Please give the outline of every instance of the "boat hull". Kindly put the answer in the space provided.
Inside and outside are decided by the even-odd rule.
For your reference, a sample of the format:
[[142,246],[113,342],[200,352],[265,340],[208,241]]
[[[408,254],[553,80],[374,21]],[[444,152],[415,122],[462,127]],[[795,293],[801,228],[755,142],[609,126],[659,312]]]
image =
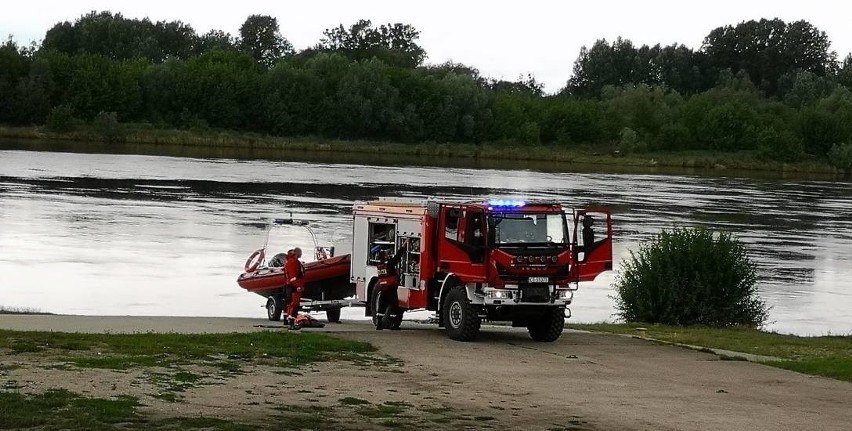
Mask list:
[[[354,285],[350,283],[350,271],[351,255],[347,254],[304,264],[305,270],[304,274],[305,288],[302,294],[303,298],[319,301],[324,300],[342,299],[354,295],[355,291]],[[266,297],[277,294],[281,294],[287,282],[287,277],[282,268],[263,268],[255,271],[241,274],[237,281],[238,285],[247,291]]]

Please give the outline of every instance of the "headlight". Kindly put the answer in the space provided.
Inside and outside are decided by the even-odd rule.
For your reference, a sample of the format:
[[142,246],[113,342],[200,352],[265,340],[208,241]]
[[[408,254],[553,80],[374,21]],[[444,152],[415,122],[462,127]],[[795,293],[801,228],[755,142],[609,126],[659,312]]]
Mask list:
[[557,263],[558,261],[558,256],[555,256],[555,255],[551,257],[551,262],[553,263]]
[[494,299],[508,299],[508,292],[504,290],[492,290],[490,291],[489,292],[489,296]]
[[524,259],[523,256],[517,256],[516,258],[516,262],[519,263],[523,263]]
[[558,289],[557,292],[559,299],[571,300],[573,297],[573,291],[568,289]]

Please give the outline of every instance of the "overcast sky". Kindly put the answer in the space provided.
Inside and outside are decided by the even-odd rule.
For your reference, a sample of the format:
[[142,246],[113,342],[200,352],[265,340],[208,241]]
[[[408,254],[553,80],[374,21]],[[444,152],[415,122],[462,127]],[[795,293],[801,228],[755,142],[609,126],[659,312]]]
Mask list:
[[852,50],[852,27],[848,8],[843,1],[801,0],[750,1],[715,0],[702,2],[653,0],[637,1],[542,1],[530,0],[513,2],[449,0],[373,0],[231,1],[226,3],[152,0],[82,0],[60,1],[31,0],[4,2],[0,19],[0,35],[11,35],[20,43],[41,40],[47,30],[59,21],[72,21],[90,10],[108,10],[135,18],[148,17],[152,20],[180,20],[189,24],[200,34],[217,28],[235,35],[249,14],[269,14],[278,19],[282,34],[298,49],[314,45],[322,36],[322,30],[342,23],[346,26],[361,18],[370,19],[376,24],[401,22],[414,25],[421,33],[420,44],[428,52],[428,63],[440,63],[449,60],[476,67],[486,77],[513,80],[529,72],[546,85],[546,91],[554,92],[563,87],[570,76],[581,46],[589,46],[601,37],[610,41],[619,35],[629,39],[637,45],[682,43],[692,48],[699,48],[703,39],[713,28],[746,20],[778,17],[788,22],[805,19],[827,33],[841,59]]

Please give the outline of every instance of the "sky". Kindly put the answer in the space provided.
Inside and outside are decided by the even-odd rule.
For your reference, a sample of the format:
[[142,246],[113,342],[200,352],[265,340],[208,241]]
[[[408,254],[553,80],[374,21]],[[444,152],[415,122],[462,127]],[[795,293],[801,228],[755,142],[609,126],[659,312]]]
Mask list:
[[427,63],[437,64],[450,60],[477,68],[482,75],[490,78],[512,80],[531,73],[551,94],[565,86],[581,47],[590,46],[601,37],[611,41],[619,36],[632,40],[635,45],[681,43],[693,49],[699,48],[704,37],[714,28],[753,19],[778,17],[788,22],[804,19],[827,33],[841,60],[852,51],[852,25],[848,25],[850,7],[839,1],[811,0],[807,1],[723,0],[700,2],[657,0],[631,1],[502,1],[426,0],[417,2],[401,0],[361,0],[257,1],[247,0],[225,3],[165,0],[82,0],[60,1],[32,0],[5,2],[0,13],[0,37],[11,35],[19,43],[39,42],[50,27],[60,21],[71,21],[90,11],[110,10],[131,18],[149,18],[153,21],[179,20],[189,24],[200,34],[215,28],[236,35],[241,24],[251,13],[277,17],[282,34],[299,50],[317,44],[325,29],[342,24],[347,27],[359,19],[370,19],[374,25],[399,22],[412,25],[420,31],[420,44],[428,54]]

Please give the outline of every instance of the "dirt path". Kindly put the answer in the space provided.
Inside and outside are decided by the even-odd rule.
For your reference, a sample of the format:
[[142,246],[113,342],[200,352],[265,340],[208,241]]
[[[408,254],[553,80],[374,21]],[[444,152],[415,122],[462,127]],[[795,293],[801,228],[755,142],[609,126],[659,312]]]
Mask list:
[[[623,337],[574,332],[565,333],[559,341],[551,344],[531,342],[524,330],[501,327],[486,327],[478,343],[456,343],[431,326],[405,322],[401,332],[376,331],[364,322],[347,322],[320,330],[344,338],[367,341],[379,348],[380,352],[403,360],[402,373],[372,372],[344,367],[322,366],[323,385],[335,387],[335,396],[383,401],[394,400],[411,404],[430,403],[430,409],[445,407],[465,417],[470,427],[488,426],[503,429],[651,429],[692,430],[798,429],[847,430],[852,422],[852,384],[777,369],[746,362],[720,360],[715,355]],[[252,325],[269,322],[248,319],[162,318],[99,318],[64,316],[0,316],[0,328],[24,330],[46,329],[91,332],[173,331],[178,332],[223,332],[263,330]]]

